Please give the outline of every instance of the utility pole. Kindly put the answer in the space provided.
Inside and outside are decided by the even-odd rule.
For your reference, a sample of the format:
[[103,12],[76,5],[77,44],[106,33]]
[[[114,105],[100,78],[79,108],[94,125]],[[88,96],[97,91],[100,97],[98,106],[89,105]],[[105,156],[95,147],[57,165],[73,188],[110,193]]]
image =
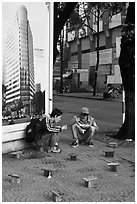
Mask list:
[[43,75],[45,75],[45,85],[44,89],[45,97],[45,114],[48,114],[52,112],[53,108],[53,36],[54,30],[53,32],[54,18],[54,2],[48,2],[47,1],[46,6],[45,14],[48,21],[47,22],[47,26],[46,26],[42,29],[46,36],[48,33],[48,37],[45,40],[44,50],[45,58],[44,57],[45,63],[45,67],[43,71]]
[[122,112],[123,120],[123,124],[125,121],[125,91],[123,86],[122,95]]
[[97,60],[95,72],[94,84],[93,91],[93,96],[97,95],[96,94],[96,90],[97,80],[97,75],[99,64],[99,24],[100,10],[99,6],[98,4],[97,13]]

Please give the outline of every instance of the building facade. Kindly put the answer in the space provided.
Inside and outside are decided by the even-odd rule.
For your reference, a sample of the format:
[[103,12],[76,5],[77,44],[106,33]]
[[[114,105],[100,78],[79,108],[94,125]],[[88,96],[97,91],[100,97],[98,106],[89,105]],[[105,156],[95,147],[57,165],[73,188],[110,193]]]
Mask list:
[[41,92],[41,84],[39,83],[37,84],[36,85],[36,92]]
[[23,105],[29,109],[30,103],[30,98],[31,100],[35,91],[35,85],[34,70],[33,49],[33,39],[28,19],[27,15],[27,11],[25,7],[24,6],[20,6],[17,11],[17,13],[14,21],[13,24],[7,34],[6,45],[6,104],[9,105],[13,103],[13,101],[20,100],[22,101]]
[[34,59],[35,75],[35,83],[37,84],[41,84],[41,90],[44,91],[45,79],[45,74],[44,76],[43,71],[45,68],[45,64],[44,53],[44,49],[40,48],[34,48]]
[[[104,82],[106,81],[111,84],[122,84],[122,82],[118,60],[120,52],[120,43],[122,27],[125,19],[126,11],[126,4],[122,11],[117,13],[113,13],[110,18],[108,9],[105,11],[102,17],[99,22],[99,65],[97,73],[97,90],[100,91],[104,88]],[[70,57],[68,63],[68,69],[84,70],[84,69],[88,71],[88,78],[86,81],[89,86],[93,87],[96,68],[97,58],[97,22],[93,15],[90,19],[90,24],[95,33],[91,33],[89,28],[85,26],[85,32],[81,29],[77,30],[69,30],[67,39],[68,43],[68,48],[70,53]]]

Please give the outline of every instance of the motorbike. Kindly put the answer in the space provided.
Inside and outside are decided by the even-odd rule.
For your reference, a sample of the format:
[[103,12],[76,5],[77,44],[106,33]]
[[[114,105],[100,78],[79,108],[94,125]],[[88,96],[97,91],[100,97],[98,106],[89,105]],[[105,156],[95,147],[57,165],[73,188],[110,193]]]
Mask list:
[[119,95],[118,91],[116,89],[112,88],[111,87],[108,91],[108,92],[103,93],[103,98],[104,100],[108,98],[112,99],[113,98],[117,98]]

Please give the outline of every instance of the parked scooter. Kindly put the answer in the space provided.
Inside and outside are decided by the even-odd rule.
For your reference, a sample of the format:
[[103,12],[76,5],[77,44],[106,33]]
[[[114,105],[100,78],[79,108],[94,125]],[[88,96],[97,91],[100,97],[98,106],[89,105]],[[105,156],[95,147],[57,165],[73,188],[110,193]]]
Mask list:
[[103,98],[104,100],[108,98],[112,98],[113,94],[113,87],[110,87],[108,90],[108,92],[103,93]]

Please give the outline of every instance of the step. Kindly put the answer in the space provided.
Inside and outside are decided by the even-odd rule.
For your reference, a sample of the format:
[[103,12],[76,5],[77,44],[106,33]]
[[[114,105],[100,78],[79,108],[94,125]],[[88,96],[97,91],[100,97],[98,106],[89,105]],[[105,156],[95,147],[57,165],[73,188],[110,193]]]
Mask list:
[[7,175],[11,177],[11,183],[18,184],[20,183],[20,177],[18,175],[14,174],[9,174],[11,175]]
[[75,161],[77,160],[77,155],[73,153],[68,155],[70,156],[70,160]]
[[17,151],[19,152],[11,152],[10,154],[14,157],[18,159],[20,159],[20,154],[21,156],[22,151]]
[[48,178],[51,178],[53,174],[53,171],[55,171],[55,169],[51,169],[43,168],[44,169],[40,169],[44,171],[44,176]]
[[105,154],[105,157],[114,157],[114,151],[112,150],[106,150],[102,152],[106,153]]
[[82,179],[85,181],[85,187],[90,188],[92,185],[93,187],[94,182],[97,178],[93,176],[89,176],[91,177],[86,177]]
[[115,148],[119,145],[115,142],[109,142],[108,146],[114,148]]
[[110,162],[112,163],[108,163],[108,168],[109,166],[110,171],[116,172],[117,170],[117,166],[121,165],[120,164],[115,162]]
[[50,191],[52,192],[53,200],[55,202],[60,202],[61,201],[61,197],[58,192],[54,191]]

